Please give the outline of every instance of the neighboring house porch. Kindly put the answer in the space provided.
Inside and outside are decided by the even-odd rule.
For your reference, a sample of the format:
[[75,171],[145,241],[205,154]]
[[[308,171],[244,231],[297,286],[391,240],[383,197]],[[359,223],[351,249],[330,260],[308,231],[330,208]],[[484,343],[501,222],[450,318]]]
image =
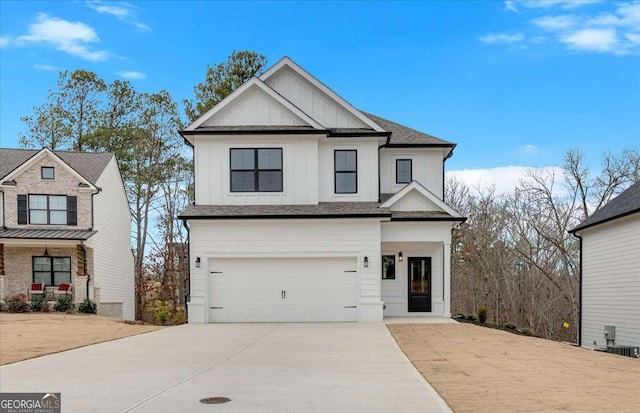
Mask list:
[[0,297],[8,297],[15,294],[26,294],[32,283],[41,283],[46,285],[46,295],[49,300],[54,300],[53,290],[57,289],[61,284],[71,284],[72,288],[69,294],[77,304],[88,297],[96,302],[99,293],[93,284],[93,249],[84,245],[84,241],[94,235],[96,231],[76,230],[2,229],[0,233]]

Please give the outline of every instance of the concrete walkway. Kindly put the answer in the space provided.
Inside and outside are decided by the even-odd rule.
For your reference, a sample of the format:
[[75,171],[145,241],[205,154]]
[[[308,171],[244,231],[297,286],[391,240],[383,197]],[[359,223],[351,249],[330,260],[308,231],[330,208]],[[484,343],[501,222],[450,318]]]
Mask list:
[[[383,323],[310,323],[306,324],[232,324],[186,325],[82,348],[0,367],[0,391],[5,392],[61,392],[63,412],[349,412],[449,412],[447,405],[418,373],[400,350]],[[218,405],[200,404],[199,399],[219,396],[231,398],[229,403]]]

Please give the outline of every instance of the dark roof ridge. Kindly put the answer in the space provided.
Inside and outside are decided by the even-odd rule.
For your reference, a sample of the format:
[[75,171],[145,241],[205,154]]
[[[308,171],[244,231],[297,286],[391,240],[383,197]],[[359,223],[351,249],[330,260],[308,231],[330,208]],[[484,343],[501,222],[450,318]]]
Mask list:
[[640,181],[637,181],[628,188],[592,214],[570,231],[571,233],[619,218],[640,212]]

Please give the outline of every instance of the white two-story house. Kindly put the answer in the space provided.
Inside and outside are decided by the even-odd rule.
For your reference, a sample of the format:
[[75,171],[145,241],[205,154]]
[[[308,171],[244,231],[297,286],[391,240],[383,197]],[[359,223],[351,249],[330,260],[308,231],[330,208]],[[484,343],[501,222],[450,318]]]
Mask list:
[[380,321],[385,316],[433,315],[450,317],[450,277],[451,229],[465,219],[443,202],[445,160],[451,157],[455,144],[360,111],[286,56],[260,76],[252,78],[180,133],[194,150],[195,202],[179,215],[189,228],[190,298],[188,305],[189,322]]
[[70,294],[76,304],[88,298],[98,303],[98,314],[128,319],[134,319],[134,266],[130,240],[131,214],[115,155],[108,153],[53,151],[45,148],[41,150],[0,149],[0,299],[17,294],[27,295],[33,283],[44,285],[45,296],[50,300],[57,299],[53,291],[62,284],[71,284]]

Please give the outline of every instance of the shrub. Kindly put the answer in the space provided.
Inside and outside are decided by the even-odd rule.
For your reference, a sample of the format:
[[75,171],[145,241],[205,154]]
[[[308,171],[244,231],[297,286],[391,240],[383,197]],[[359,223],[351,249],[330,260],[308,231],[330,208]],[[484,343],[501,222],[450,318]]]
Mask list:
[[34,295],[32,298],[30,306],[30,310],[34,312],[42,311],[44,306],[48,307],[48,303],[44,296],[42,295]]
[[0,301],[0,312],[5,312],[6,310],[6,306],[4,300],[2,301]]
[[97,304],[91,300],[86,298],[83,302],[78,305],[78,312],[86,314],[96,314],[97,312]]
[[518,327],[515,324],[511,323],[506,323],[504,327],[508,329],[510,329],[514,330]]
[[155,300],[154,317],[155,324],[165,325],[169,317],[169,308],[165,302],[159,300]]
[[476,319],[475,315],[471,314],[470,314],[466,316],[466,319],[470,321],[475,321]]
[[23,294],[16,294],[4,299],[5,302],[5,311],[12,313],[23,313],[28,311],[29,307],[27,303],[27,297]]
[[532,331],[528,328],[523,328],[519,330],[520,333],[526,336],[532,336]]
[[481,323],[485,323],[487,318],[487,310],[486,306],[482,305],[484,306],[480,306],[478,310],[478,319],[480,322]]
[[54,306],[54,310],[58,312],[68,312],[73,310],[75,306],[71,297],[60,297]]
[[184,309],[179,308],[176,311],[173,315],[171,322],[174,326],[175,325],[185,324],[187,320],[186,319],[186,313]]

